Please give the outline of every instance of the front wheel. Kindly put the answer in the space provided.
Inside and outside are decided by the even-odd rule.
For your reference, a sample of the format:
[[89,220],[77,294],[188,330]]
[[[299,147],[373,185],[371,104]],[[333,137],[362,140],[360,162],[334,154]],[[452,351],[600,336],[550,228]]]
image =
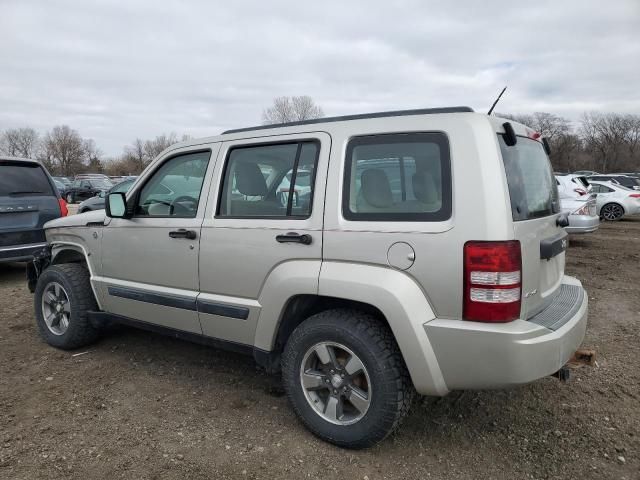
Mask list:
[[282,361],[283,379],[289,399],[295,411],[309,430],[322,439],[340,446],[350,448],[364,448],[378,443],[396,429],[408,411],[414,392],[409,375],[398,347],[388,326],[369,314],[354,310],[339,309],[322,312],[311,317],[298,326],[287,342]]
[[99,335],[98,329],[91,324],[87,312],[97,310],[97,305],[90,284],[89,273],[85,265],[73,263],[50,266],[42,273],[38,280],[34,296],[35,315],[38,328],[41,336],[49,344],[60,349],[73,349],[88,345],[96,340]]
[[608,221],[617,221],[621,219],[624,215],[624,210],[622,206],[616,203],[609,203],[604,205],[601,209],[601,214],[600,212],[601,217]]

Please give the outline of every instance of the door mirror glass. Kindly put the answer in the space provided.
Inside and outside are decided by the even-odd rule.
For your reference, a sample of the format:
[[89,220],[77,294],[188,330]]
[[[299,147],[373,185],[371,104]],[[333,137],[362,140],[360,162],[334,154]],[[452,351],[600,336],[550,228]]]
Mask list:
[[106,213],[108,217],[115,218],[125,218],[126,210],[126,198],[124,193],[120,192],[116,192],[108,195],[106,205]]

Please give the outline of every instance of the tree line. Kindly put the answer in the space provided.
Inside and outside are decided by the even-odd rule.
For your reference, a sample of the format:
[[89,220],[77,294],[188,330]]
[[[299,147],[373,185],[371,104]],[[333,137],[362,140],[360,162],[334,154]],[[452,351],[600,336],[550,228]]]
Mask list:
[[577,122],[573,123],[565,118],[548,112],[538,112],[531,114],[497,114],[524,124],[539,132],[548,139],[551,147],[550,159],[555,171],[570,172],[581,170],[593,170],[601,173],[640,172],[640,115],[592,112],[584,113]]
[[8,156],[37,159],[43,163],[52,174],[72,177],[80,172],[103,173],[116,176],[139,174],[152,160],[164,150],[175,143],[189,139],[186,134],[180,138],[174,133],[159,135],[152,139],[146,140],[138,138],[123,148],[122,154],[114,158],[105,157],[92,139],[81,136],[78,131],[66,125],[59,125],[42,135],[30,127],[8,129],[0,133],[0,153]]
[[[497,114],[497,116],[520,122],[539,132],[548,139],[551,147],[551,161],[555,171],[572,172],[578,170],[594,170],[602,173],[617,172],[640,172],[640,115],[591,112],[583,114],[576,123],[555,114],[546,112],[536,112],[531,114]],[[179,138],[175,133],[163,134],[147,140],[137,138],[123,148],[122,154],[114,158],[105,157],[92,139],[82,137],[77,130],[62,124],[41,135],[31,127],[8,129],[0,133],[0,153],[11,156],[39,159],[55,175],[73,176],[78,173],[88,172],[112,175],[137,175],[158,155],[172,144],[189,139],[187,134]],[[273,100],[273,104],[262,112],[262,124],[277,124],[323,117],[323,110],[308,96],[294,97],[278,97]]]

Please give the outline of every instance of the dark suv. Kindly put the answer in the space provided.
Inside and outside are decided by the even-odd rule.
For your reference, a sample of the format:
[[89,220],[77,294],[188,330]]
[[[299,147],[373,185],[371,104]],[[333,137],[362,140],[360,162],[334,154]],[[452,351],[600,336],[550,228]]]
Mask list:
[[80,201],[82,201],[95,196],[101,193],[105,193],[114,186],[106,177],[89,177],[87,178],[76,178],[72,184],[68,189],[66,195],[66,199],[67,203],[74,203]]
[[34,253],[46,245],[46,241],[43,229],[43,225],[50,220],[67,215],[67,206],[60,196],[51,177],[44,167],[38,161],[5,157],[0,157],[0,262],[13,261],[22,261],[31,259]]

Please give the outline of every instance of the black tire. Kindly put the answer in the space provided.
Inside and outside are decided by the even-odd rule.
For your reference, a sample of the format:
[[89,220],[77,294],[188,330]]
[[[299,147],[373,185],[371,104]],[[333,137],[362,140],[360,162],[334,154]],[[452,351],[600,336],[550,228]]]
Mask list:
[[617,203],[612,202],[604,205],[601,209],[601,217],[608,221],[619,221],[623,217],[625,213],[624,209],[621,205]]
[[[314,434],[324,440],[342,447],[357,449],[369,447],[383,440],[398,427],[409,409],[415,391],[400,351],[389,327],[373,316],[358,310],[337,309],[322,312],[310,317],[297,327],[291,335],[284,349],[282,361],[283,380],[286,391],[294,410],[308,429]],[[371,389],[370,405],[363,416],[353,424],[341,425],[332,423],[324,418],[311,406],[300,379],[301,368],[307,351],[320,342],[334,342],[348,347],[359,359],[367,370]]]
[[[65,350],[79,348],[90,344],[97,340],[100,334],[99,329],[93,326],[88,317],[88,312],[98,310],[93,292],[91,288],[89,272],[84,265],[77,263],[70,263],[49,266],[38,279],[34,296],[34,301],[36,320],[40,334],[49,345]],[[44,317],[42,302],[42,297],[48,286],[54,282],[60,284],[68,297],[70,308],[69,321],[68,326],[63,334],[56,334],[48,327]]]

